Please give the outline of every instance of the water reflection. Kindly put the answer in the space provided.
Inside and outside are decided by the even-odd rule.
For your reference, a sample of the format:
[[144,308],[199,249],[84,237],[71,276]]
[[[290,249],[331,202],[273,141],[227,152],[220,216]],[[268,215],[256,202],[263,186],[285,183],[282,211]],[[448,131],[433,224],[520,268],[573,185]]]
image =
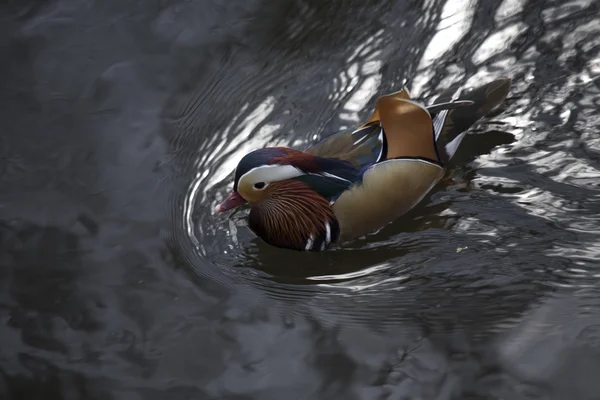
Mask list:
[[[294,391],[302,398],[595,398],[598,387],[588,373],[598,371],[598,217],[600,165],[598,59],[600,9],[595,1],[357,1],[320,3],[312,0],[156,2],[55,0],[11,2],[0,15],[0,41],[4,134],[0,139],[0,307],[1,313],[0,398],[284,398]],[[213,215],[214,205],[227,191],[233,167],[248,149],[277,144],[303,148],[326,134],[350,128],[367,116],[376,96],[407,85],[413,94],[428,100],[450,86],[471,86],[507,74],[516,82],[503,111],[474,127],[444,180],[415,210],[377,233],[325,254],[293,254],[264,244],[248,230],[242,212],[229,217]]]
[[[303,148],[331,131],[353,128],[369,111],[373,100],[385,90],[397,90],[392,85],[408,84],[412,91],[428,98],[445,86],[461,84],[468,86],[502,73],[529,74],[538,67],[524,48],[523,38],[531,28],[522,18],[523,9],[507,0],[501,4],[458,7],[452,1],[424,9],[411,28],[430,34],[427,48],[404,47],[406,72],[414,64],[421,72],[411,79],[399,76],[390,82],[387,70],[395,57],[389,50],[397,45],[391,35],[396,26],[404,26],[402,20],[375,30],[365,40],[360,33],[344,31],[349,56],[339,54],[338,76],[321,86],[327,89],[327,97],[321,94],[319,103],[300,108],[297,104],[306,95],[315,97],[313,82],[293,86],[280,78],[288,71],[270,71],[269,93],[259,104],[253,99],[229,108],[231,118],[221,123],[222,129],[212,128],[211,137],[199,145],[195,165],[197,173],[187,192],[184,210],[187,231],[198,254],[219,268],[206,271],[206,264],[196,273],[212,275],[226,274],[222,282],[246,282],[270,293],[287,298],[353,292],[355,297],[375,287],[379,290],[403,289],[404,276],[418,276],[424,265],[442,259],[445,266],[454,256],[439,243],[449,243],[456,234],[461,235],[452,251],[465,247],[474,252],[491,244],[495,246],[494,252],[513,255],[528,239],[538,247],[538,257],[553,256],[552,247],[536,238],[559,221],[558,212],[565,207],[556,196],[561,187],[555,179],[543,181],[546,171],[534,168],[536,164],[545,168],[565,161],[565,155],[554,149],[545,150],[540,141],[546,133],[532,134],[543,129],[543,123],[553,123],[550,115],[557,115],[542,102],[531,107],[534,98],[530,87],[518,80],[504,112],[478,125],[456,159],[457,168],[451,170],[446,179],[416,210],[377,233],[352,243],[344,249],[321,254],[296,254],[291,258],[287,252],[264,244],[247,229],[242,211],[228,220],[212,215],[209,206],[221,200],[236,163],[250,150],[269,145],[281,145]],[[479,7],[485,7],[483,15],[493,17],[495,29],[474,40],[467,34],[482,24]],[[183,127],[202,124],[196,108],[181,105],[178,119],[187,121]],[[471,52],[468,59],[464,53],[460,64],[449,54],[458,49]],[[564,125],[570,119],[570,112],[559,114]],[[229,56],[241,60],[246,58],[243,51]],[[479,277],[484,281],[498,279],[494,275]],[[438,19],[436,30],[430,30],[429,23]],[[314,115],[309,120],[300,115],[307,111]],[[454,253],[456,257],[470,259],[471,255]],[[303,68],[313,68],[310,59]],[[322,51],[333,50],[323,43]],[[302,40],[294,34],[289,40]]]

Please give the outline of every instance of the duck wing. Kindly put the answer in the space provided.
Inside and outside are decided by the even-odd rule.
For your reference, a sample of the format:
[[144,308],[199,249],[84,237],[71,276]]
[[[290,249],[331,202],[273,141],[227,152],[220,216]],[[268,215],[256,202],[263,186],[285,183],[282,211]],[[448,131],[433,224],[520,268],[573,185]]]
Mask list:
[[385,158],[386,148],[385,136],[381,125],[377,120],[364,125],[353,131],[337,133],[325,138],[304,151],[317,157],[332,159],[337,159],[349,162],[359,171],[363,171],[367,168]]

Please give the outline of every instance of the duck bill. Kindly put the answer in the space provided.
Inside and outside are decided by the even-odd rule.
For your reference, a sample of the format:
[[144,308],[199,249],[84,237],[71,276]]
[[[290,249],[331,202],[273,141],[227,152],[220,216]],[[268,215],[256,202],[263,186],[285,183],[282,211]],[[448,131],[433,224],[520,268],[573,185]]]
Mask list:
[[218,213],[226,211],[237,207],[241,205],[246,203],[246,200],[242,197],[236,192],[231,192],[227,198],[222,202],[216,206],[215,211]]

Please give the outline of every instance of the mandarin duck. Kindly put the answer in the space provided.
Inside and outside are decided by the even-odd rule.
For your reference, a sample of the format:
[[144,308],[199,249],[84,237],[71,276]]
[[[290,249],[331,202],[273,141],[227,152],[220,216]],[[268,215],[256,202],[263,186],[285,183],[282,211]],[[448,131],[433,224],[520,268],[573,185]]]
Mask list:
[[410,210],[427,194],[442,177],[449,162],[469,128],[478,120],[500,105],[507,96],[512,81],[506,78],[491,82],[465,93],[444,92],[429,107],[412,100],[406,88],[378,98],[373,112],[367,122],[352,131],[336,133],[325,138],[303,151],[282,147],[268,147],[252,151],[243,157],[235,169],[233,190],[226,199],[216,206],[216,212],[223,212],[247,203],[251,206],[248,221],[250,229],[267,243],[277,247],[307,251],[321,251],[373,232]]

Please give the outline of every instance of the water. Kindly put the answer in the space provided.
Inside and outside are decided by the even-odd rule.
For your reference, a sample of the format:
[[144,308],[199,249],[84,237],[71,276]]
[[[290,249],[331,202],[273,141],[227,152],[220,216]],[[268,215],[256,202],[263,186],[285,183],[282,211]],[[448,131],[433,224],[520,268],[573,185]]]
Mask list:
[[[0,8],[1,135],[0,140],[0,399],[597,399],[600,391],[600,268],[600,117],[600,5],[592,1],[439,0],[424,1],[213,1],[34,0],[9,2]],[[513,76],[514,86],[503,110],[472,128],[446,177],[418,207],[391,225],[344,248],[321,254],[292,253],[265,245],[247,229],[243,213],[216,216],[211,210],[226,195],[236,162],[249,150],[270,144],[304,148],[327,133],[354,126],[367,117],[377,96],[407,86],[423,100],[454,84],[471,85],[501,76]]]

